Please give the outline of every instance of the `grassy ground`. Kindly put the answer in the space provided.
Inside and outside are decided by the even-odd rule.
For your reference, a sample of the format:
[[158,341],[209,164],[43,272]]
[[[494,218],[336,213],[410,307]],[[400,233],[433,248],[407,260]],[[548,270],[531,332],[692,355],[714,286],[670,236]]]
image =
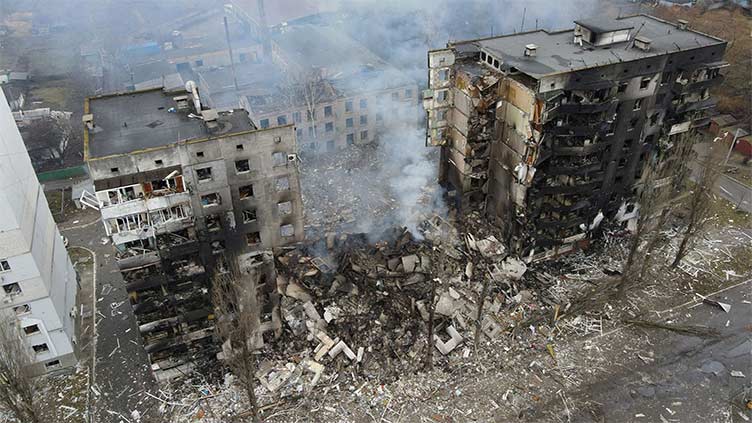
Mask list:
[[77,212],[75,205],[71,199],[71,189],[63,190],[46,191],[45,194],[50,209],[56,222],[61,222],[68,219],[67,218],[71,215]]
[[66,108],[68,98],[71,94],[69,87],[65,86],[64,81],[50,81],[38,85],[30,90],[30,97],[37,101],[41,101],[40,107],[49,107],[56,110],[65,110]]

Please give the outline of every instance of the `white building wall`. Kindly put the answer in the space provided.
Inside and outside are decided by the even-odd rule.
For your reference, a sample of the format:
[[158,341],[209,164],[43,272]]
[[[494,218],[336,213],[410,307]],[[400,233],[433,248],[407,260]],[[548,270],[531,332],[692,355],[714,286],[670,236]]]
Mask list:
[[[31,352],[37,364],[34,370],[42,374],[46,369],[45,364],[58,360],[62,367],[74,365],[76,361],[72,342],[75,336],[74,321],[71,315],[75,307],[76,275],[40,185],[32,167],[31,162],[4,95],[0,94],[0,260],[7,260],[11,269],[0,272],[0,285],[18,284],[21,293],[9,294],[4,289],[0,289],[0,309],[15,317],[21,328],[37,324],[39,332],[23,336],[30,349],[34,345],[46,344],[49,351],[38,353]],[[13,309],[28,306],[28,311],[18,314]]]

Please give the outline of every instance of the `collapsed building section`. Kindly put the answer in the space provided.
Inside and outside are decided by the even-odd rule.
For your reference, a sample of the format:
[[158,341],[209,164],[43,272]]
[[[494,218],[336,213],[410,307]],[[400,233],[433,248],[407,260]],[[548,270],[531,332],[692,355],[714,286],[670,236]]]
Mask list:
[[634,216],[634,203],[647,164],[662,163],[658,183],[676,182],[677,167],[664,164],[683,159],[680,153],[694,138],[694,129],[708,123],[708,111],[713,105],[708,89],[722,80],[724,41],[689,29],[685,21],[676,25],[644,14],[616,19],[600,18],[577,21],[574,30],[555,32],[541,30],[505,36],[451,43],[444,49],[428,52],[430,88],[423,97],[428,116],[428,144],[441,147],[440,180],[460,211],[483,210],[515,252],[536,259],[554,256],[585,245],[604,217],[625,221]]
[[156,89],[95,97],[85,100],[85,156],[96,193],[83,193],[82,203],[100,209],[105,230],[117,250],[117,258],[152,367],[159,380],[180,374],[198,359],[213,356],[219,350],[214,339],[211,281],[215,272],[225,272],[237,265],[245,272],[260,272],[268,299],[262,316],[268,320],[267,329],[279,327],[279,321],[271,322],[276,280],[270,249],[301,241],[303,237],[302,204],[299,187],[296,138],[292,125],[258,130],[243,109],[221,112],[203,108],[195,84],[188,83],[185,90],[174,92]]

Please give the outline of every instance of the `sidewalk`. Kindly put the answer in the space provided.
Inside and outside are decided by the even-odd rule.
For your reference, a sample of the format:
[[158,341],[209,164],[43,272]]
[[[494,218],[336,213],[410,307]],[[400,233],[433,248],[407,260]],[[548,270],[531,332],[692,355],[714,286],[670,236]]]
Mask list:
[[[92,367],[90,397],[90,410],[91,422],[149,422],[156,404],[143,392],[156,390],[156,384],[152,375],[146,354],[141,344],[139,332],[125,288],[124,283],[114,259],[115,251],[110,243],[103,244],[104,229],[94,221],[60,231],[69,241],[70,250],[84,256],[83,251],[89,250],[94,253],[91,270],[81,275],[83,314],[81,348],[93,349],[96,358],[91,363]],[[87,333],[86,317],[96,322]],[[141,416],[141,421],[133,418],[134,410]],[[90,301],[87,306],[86,296]]]

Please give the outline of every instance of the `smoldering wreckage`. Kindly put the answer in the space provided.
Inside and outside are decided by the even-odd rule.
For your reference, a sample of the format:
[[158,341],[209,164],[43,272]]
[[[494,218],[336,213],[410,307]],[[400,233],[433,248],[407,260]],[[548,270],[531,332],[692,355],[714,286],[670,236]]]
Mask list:
[[[261,317],[263,336],[256,340],[258,363],[256,386],[261,415],[270,416],[276,407],[304,398],[323,397],[332,392],[347,390],[357,396],[365,395],[375,401],[384,396],[383,386],[427,369],[426,348],[433,348],[432,367],[450,368],[452,361],[477,355],[475,329],[480,328],[479,341],[485,344],[518,338],[518,329],[548,335],[554,330],[536,322],[536,316],[549,315],[564,316],[589,279],[618,274],[618,259],[607,256],[588,262],[577,256],[568,277],[550,262],[530,263],[510,254],[477,211],[456,221],[454,216],[424,216],[415,234],[399,226],[385,232],[376,241],[371,234],[329,233],[319,240],[281,249],[275,257],[276,288],[261,301],[267,304]],[[234,374],[218,369],[219,385],[207,381],[205,372],[189,374],[192,384],[176,381],[166,384],[157,396],[159,413],[176,421],[226,421],[231,418],[251,416]],[[563,322],[558,330],[582,335],[602,331],[601,317],[584,315]],[[612,244],[620,244],[625,231],[616,228],[608,236]],[[526,347],[546,351],[551,345],[539,344]],[[219,356],[228,352],[226,344]],[[427,342],[431,330],[432,342]]]

